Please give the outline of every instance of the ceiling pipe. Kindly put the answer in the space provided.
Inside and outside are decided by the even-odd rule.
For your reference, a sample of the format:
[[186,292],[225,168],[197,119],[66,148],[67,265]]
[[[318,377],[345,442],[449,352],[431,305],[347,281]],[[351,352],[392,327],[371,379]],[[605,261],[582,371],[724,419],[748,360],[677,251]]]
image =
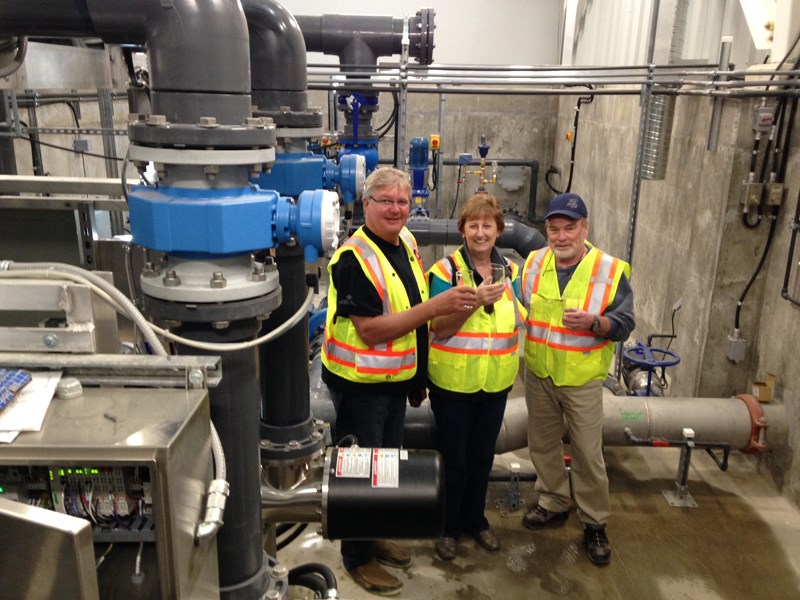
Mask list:
[[[296,16],[297,21],[302,31],[308,51],[337,55],[341,65],[377,65],[377,57],[402,53],[403,19],[386,16],[368,16],[328,14],[320,16]],[[432,62],[433,45],[433,11],[429,9],[421,9],[409,22],[409,57],[414,58],[422,64],[427,65]]]
[[109,2],[90,0],[30,2],[26,0],[9,0],[0,4],[0,35],[25,35],[41,37],[99,37],[106,43],[144,45],[149,57],[153,113],[163,115],[172,123],[197,123],[200,117],[215,117],[220,124],[240,124],[251,115],[249,46],[247,26],[240,3],[215,0],[172,0],[168,3],[143,0]]
[[293,111],[304,111],[307,107],[307,58],[306,47],[302,32],[295,17],[279,3],[272,0],[241,0],[250,36],[251,85],[253,101],[260,111],[278,110],[287,106]]

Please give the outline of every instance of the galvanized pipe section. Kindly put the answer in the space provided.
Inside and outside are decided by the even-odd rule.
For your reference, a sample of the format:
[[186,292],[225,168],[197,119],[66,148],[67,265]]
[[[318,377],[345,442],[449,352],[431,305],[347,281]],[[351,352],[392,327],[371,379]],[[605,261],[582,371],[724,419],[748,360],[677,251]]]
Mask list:
[[[708,151],[716,152],[718,142],[722,112],[723,98],[719,97],[714,99],[707,146]],[[720,59],[719,68],[721,72],[728,69],[732,45],[732,37],[727,36],[722,38],[720,49]]]
[[[633,446],[624,431],[627,427],[639,438],[683,439],[683,428],[693,428],[697,442],[727,443],[735,450],[746,451],[751,447],[754,435],[761,437],[767,446],[756,451],[784,445],[788,439],[788,423],[784,406],[777,404],[753,404],[754,399],[743,396],[735,398],[695,398],[616,396],[605,390],[603,441],[607,446]],[[508,398],[505,414],[495,449],[497,455],[527,447],[528,412],[524,396]],[[429,402],[424,402],[419,408],[407,408],[404,448],[433,448],[435,444],[435,421]],[[321,360],[316,356],[311,365],[311,383],[312,412],[315,417],[332,423],[335,419],[335,410],[327,386],[320,380]]]

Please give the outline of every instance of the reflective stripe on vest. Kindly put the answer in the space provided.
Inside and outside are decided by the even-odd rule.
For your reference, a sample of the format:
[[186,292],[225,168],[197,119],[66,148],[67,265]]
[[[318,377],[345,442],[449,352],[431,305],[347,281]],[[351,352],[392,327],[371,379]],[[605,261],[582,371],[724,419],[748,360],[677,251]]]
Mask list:
[[523,301],[526,307],[529,308],[532,296],[538,289],[543,265],[545,264],[545,259],[552,251],[548,246],[535,252],[532,257],[531,264],[527,266],[523,274],[523,279],[522,283],[523,289]]
[[518,336],[516,331],[508,333],[497,333],[489,334],[477,332],[463,332],[459,331],[452,336],[443,340],[434,336],[435,341],[431,343],[431,348],[436,348],[444,351],[464,354],[487,355],[502,355],[517,351],[518,347]]
[[528,320],[526,338],[532,342],[543,344],[558,349],[568,351],[583,352],[600,349],[609,344],[609,340],[597,337],[591,332],[575,332],[562,327],[552,326],[548,323]]
[[375,287],[383,303],[384,314],[390,313],[391,309],[389,297],[387,290],[386,280],[381,265],[380,260],[372,247],[363,239],[354,235],[342,246],[347,246],[352,247],[365,263],[368,271],[367,275]]
[[[428,373],[430,380],[434,385],[453,392],[468,394],[483,390],[490,393],[499,392],[513,386],[519,367],[519,335],[517,330],[524,325],[524,309],[512,291],[512,281],[518,276],[519,270],[515,264],[506,262],[511,271],[511,277],[506,276],[503,296],[494,305],[494,310],[491,314],[480,308],[468,318],[457,332],[446,338],[439,337],[432,330]],[[469,267],[459,249],[448,258],[438,261],[430,271],[431,275],[452,285],[454,268],[462,272]],[[465,285],[474,285],[473,281]]]
[[[351,320],[346,318],[337,319],[336,310],[329,310],[326,321],[325,340],[322,349],[322,363],[334,374],[354,382],[367,383],[390,381],[404,381],[413,377],[417,364],[416,330],[388,342],[369,347],[363,344]],[[382,301],[384,315],[405,310],[410,302],[407,293],[399,277],[388,277],[395,270],[360,228],[334,255],[329,264],[329,273],[343,251],[350,251],[356,254],[364,273],[379,295]],[[419,286],[422,302],[427,298],[427,287],[416,244],[412,235],[405,228],[400,235],[407,255],[410,259],[415,282]],[[331,282],[329,290],[329,306],[336,306],[338,292]]]
[[[535,343],[543,343],[562,350],[583,352],[602,348],[610,343],[607,339],[597,337],[591,332],[575,332],[561,327],[526,319],[527,339]],[[610,255],[598,251],[593,265],[589,286],[582,309],[592,314],[600,315],[608,305],[611,290],[619,261]],[[535,256],[525,274],[528,278],[526,282],[530,287],[530,295],[526,298],[532,298],[538,289],[544,260],[537,260],[539,256]],[[543,259],[547,252],[541,252]]]
[[356,359],[358,355],[358,370],[367,373],[396,373],[406,369],[414,369],[416,362],[415,349],[410,349],[404,352],[400,352],[389,350],[386,345],[375,346],[365,350],[356,348],[347,344],[338,341],[331,337],[326,336],[326,348],[328,359],[348,367],[356,368]]

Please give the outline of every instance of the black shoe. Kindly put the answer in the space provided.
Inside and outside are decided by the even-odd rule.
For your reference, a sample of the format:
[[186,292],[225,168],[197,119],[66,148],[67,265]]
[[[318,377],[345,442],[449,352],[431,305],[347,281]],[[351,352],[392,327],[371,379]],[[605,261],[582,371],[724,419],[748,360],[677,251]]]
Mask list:
[[499,539],[492,529],[489,528],[482,531],[475,535],[475,538],[478,544],[488,551],[495,552],[499,550],[501,546]]
[[441,537],[435,544],[435,550],[437,555],[443,560],[449,561],[455,559],[456,555],[456,539],[449,537]]
[[587,554],[591,562],[600,565],[606,565],[610,563],[611,559],[611,550],[604,526],[596,526],[584,524],[584,543]]
[[539,529],[547,527],[556,527],[564,525],[569,515],[569,511],[555,512],[549,511],[538,504],[534,508],[527,512],[523,517],[523,524],[530,529]]

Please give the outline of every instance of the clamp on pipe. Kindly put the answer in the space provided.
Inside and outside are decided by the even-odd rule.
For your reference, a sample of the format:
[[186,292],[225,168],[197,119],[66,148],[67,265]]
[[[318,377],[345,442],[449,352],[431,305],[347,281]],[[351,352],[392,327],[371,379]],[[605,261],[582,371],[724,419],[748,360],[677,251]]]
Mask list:
[[767,448],[767,443],[765,439],[766,430],[769,426],[766,420],[762,406],[754,396],[747,394],[740,394],[735,397],[742,400],[746,406],[750,415],[751,423],[751,434],[750,441],[747,447],[741,450],[742,453],[749,454],[764,452]]
[[195,532],[194,542],[197,547],[201,542],[214,536],[223,523],[223,518],[226,502],[230,489],[229,483],[222,479],[215,479],[210,483],[206,502],[205,514],[202,521],[198,522]]

